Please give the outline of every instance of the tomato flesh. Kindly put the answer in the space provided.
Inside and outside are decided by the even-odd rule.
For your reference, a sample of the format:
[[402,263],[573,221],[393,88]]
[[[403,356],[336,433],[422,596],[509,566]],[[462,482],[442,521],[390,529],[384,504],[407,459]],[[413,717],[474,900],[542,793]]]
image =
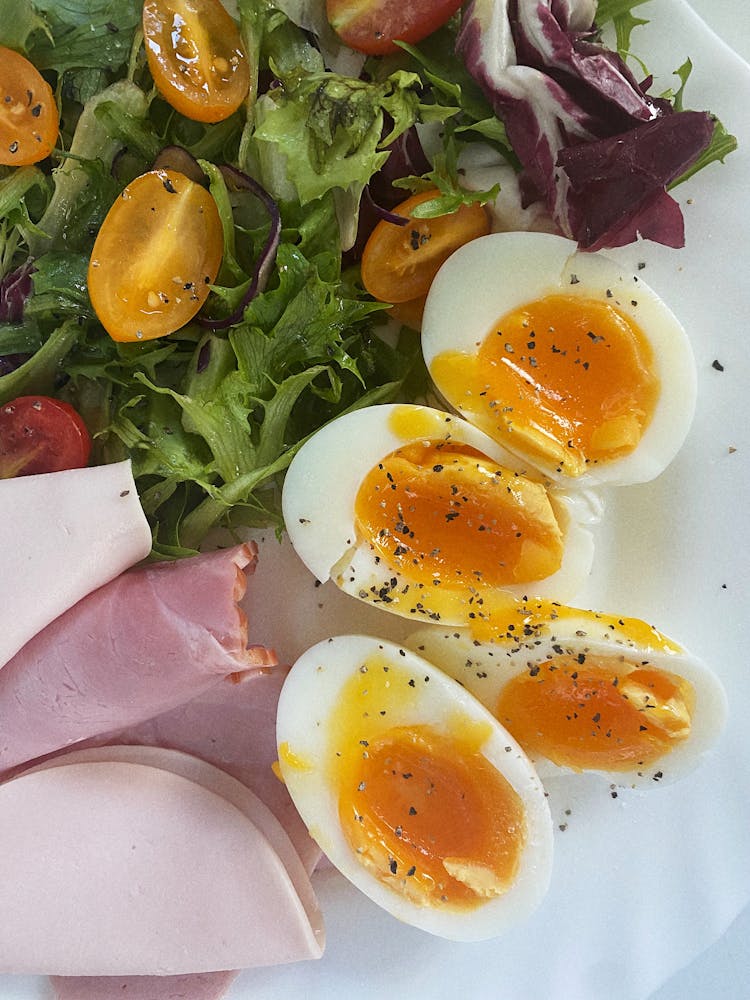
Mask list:
[[91,438],[83,419],[71,405],[63,401],[48,396],[22,396],[0,406],[0,479],[81,468],[87,465],[91,449]]
[[191,119],[210,123],[224,120],[237,110],[247,95],[250,84],[250,71],[237,26],[218,0],[146,0],[143,7],[142,25],[149,67],[158,91],[177,111]]
[[53,92],[51,88],[36,69],[25,57],[10,49],[0,46],[0,165],[22,166],[36,163],[47,157],[53,149],[59,133],[59,115]]
[[327,0],[326,5],[328,21],[345,44],[354,49],[368,54],[379,55],[399,51],[393,40],[416,43],[429,35],[446,22],[461,6],[463,0]]
[[457,211],[450,214],[428,219],[414,218],[411,214],[417,206],[439,194],[438,190],[429,190],[412,196],[392,211],[410,220],[404,226],[385,220],[378,223],[366,243],[361,262],[362,281],[367,291],[374,297],[384,302],[401,303],[420,298],[426,294],[438,269],[454,251],[466,243],[489,232],[489,219],[484,209],[478,204],[462,205]]
[[155,170],[138,177],[126,187],[105,218],[94,245],[88,269],[88,287],[92,304],[100,321],[112,338],[118,341],[148,340],[167,335],[182,327],[195,316],[205,301],[218,272],[223,252],[223,232],[217,207],[209,192],[180,173],[170,170]]

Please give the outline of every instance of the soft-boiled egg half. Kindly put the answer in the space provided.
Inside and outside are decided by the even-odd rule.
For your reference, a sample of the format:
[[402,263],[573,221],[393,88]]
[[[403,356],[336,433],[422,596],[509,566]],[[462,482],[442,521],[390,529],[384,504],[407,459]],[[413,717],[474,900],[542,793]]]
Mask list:
[[414,620],[466,624],[495,605],[525,595],[571,599],[590,571],[594,540],[578,519],[578,507],[537,479],[528,478],[511,454],[460,417],[427,407],[404,403],[362,408],[323,426],[300,450],[291,463],[285,479],[282,504],[286,528],[295,551],[320,582],[331,578],[348,594]]
[[515,737],[544,777],[560,770],[600,772],[612,783],[632,787],[649,787],[677,779],[692,769],[719,737],[726,714],[726,697],[719,679],[707,666],[645,622],[547,603],[519,605],[513,616],[469,631],[424,627],[409,637],[408,646],[428,658],[474,694]]
[[422,346],[427,367],[439,392],[460,414],[554,479],[586,484],[646,482],[659,474],[678,452],[688,432],[695,406],[696,382],[694,358],[684,329],[666,304],[635,274],[625,271],[605,255],[579,252],[571,241],[545,232],[494,233],[477,239],[456,251],[438,272],[428,294],[422,325]]
[[279,702],[277,720],[279,769],[294,802],[312,835],[335,866],[373,900],[402,921],[447,938],[466,941],[492,938],[530,914],[541,901],[549,885],[553,849],[551,818],[543,788],[526,755],[486,709],[461,686],[413,652],[368,636],[342,635],[317,644],[300,656],[286,679]]

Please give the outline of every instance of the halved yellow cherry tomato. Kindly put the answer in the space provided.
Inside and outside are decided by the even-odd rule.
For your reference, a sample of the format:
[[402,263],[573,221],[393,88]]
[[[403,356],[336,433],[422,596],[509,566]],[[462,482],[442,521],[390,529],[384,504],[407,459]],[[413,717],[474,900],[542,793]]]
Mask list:
[[362,280],[367,292],[380,301],[396,303],[418,298],[426,294],[436,273],[448,257],[460,246],[488,233],[490,228],[488,215],[479,204],[463,205],[454,213],[427,219],[412,218],[412,213],[416,206],[439,195],[438,190],[429,190],[412,196],[395,208],[394,213],[409,218],[409,222],[403,226],[384,220],[378,223],[366,243],[361,263]]
[[0,165],[27,165],[38,162],[48,156],[54,147],[59,131],[59,114],[52,89],[32,64],[23,56],[13,50],[0,46]]
[[203,122],[217,122],[227,118],[238,109],[248,92],[250,83],[249,67],[236,23],[218,0],[146,0],[143,6],[142,24],[149,67],[158,91],[177,111],[189,118]]
[[155,170],[138,177],[126,187],[105,218],[94,245],[88,269],[88,288],[92,304],[100,321],[113,339],[119,341],[149,340],[174,332],[194,317],[205,301],[220,266],[223,249],[223,235],[220,217],[215,202],[207,190],[176,171]]

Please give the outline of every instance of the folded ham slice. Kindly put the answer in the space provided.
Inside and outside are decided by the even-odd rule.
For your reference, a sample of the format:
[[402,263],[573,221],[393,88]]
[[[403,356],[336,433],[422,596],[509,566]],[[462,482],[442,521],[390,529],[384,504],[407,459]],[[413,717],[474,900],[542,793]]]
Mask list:
[[95,735],[142,722],[192,699],[227,677],[227,684],[248,671],[266,670],[277,662],[274,654],[261,646],[247,646],[247,619],[237,605],[247,586],[244,571],[253,571],[258,552],[254,545],[244,545],[175,562],[147,564],[126,573],[83,599],[34,637],[0,671],[0,772]]
[[246,787],[209,764],[173,751],[133,747],[92,749],[58,757],[21,774],[0,786],[0,897],[3,901],[5,931],[0,936],[0,971],[71,976],[171,976],[254,967],[320,957],[323,946],[322,919],[305,870],[276,819]]
[[151,532],[139,501],[129,461],[108,465],[0,480],[0,547],[2,551],[2,572],[0,576],[0,606],[3,612],[0,633],[0,667],[38,632],[82,598],[146,557],[151,550]]

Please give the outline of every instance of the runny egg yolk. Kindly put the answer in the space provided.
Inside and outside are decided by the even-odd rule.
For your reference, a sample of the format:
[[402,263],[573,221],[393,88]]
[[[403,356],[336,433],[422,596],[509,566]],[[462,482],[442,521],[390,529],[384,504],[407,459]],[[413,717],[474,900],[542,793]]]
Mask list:
[[338,793],[339,818],[344,836],[360,862],[379,881],[418,904],[459,909],[472,908],[509,890],[517,871],[526,838],[525,812],[521,798],[504,776],[481,754],[480,746],[488,734],[487,725],[455,714],[443,724],[394,725],[388,721],[403,697],[408,705],[420,683],[394,665],[372,662],[349,682],[341,696],[332,726],[334,732],[333,781]]
[[605,463],[627,455],[636,448],[653,415],[660,388],[650,344],[637,324],[610,302],[570,295],[552,294],[516,309],[499,319],[474,355],[445,351],[432,360],[431,373],[447,397],[488,434],[549,463],[572,476],[579,476],[592,464]]
[[355,518],[359,536],[368,541],[387,565],[396,568],[405,578],[421,584],[439,584],[468,591],[481,587],[498,587],[544,579],[560,568],[563,552],[563,535],[545,487],[508,470],[468,446],[451,443],[421,441],[404,445],[383,459],[363,480],[355,501]]
[[529,754],[540,754],[558,765],[578,770],[593,769],[625,771],[639,765],[649,766],[690,735],[695,696],[692,684],[675,674],[647,665],[630,663],[618,658],[561,656],[531,667],[504,685],[495,714]]

